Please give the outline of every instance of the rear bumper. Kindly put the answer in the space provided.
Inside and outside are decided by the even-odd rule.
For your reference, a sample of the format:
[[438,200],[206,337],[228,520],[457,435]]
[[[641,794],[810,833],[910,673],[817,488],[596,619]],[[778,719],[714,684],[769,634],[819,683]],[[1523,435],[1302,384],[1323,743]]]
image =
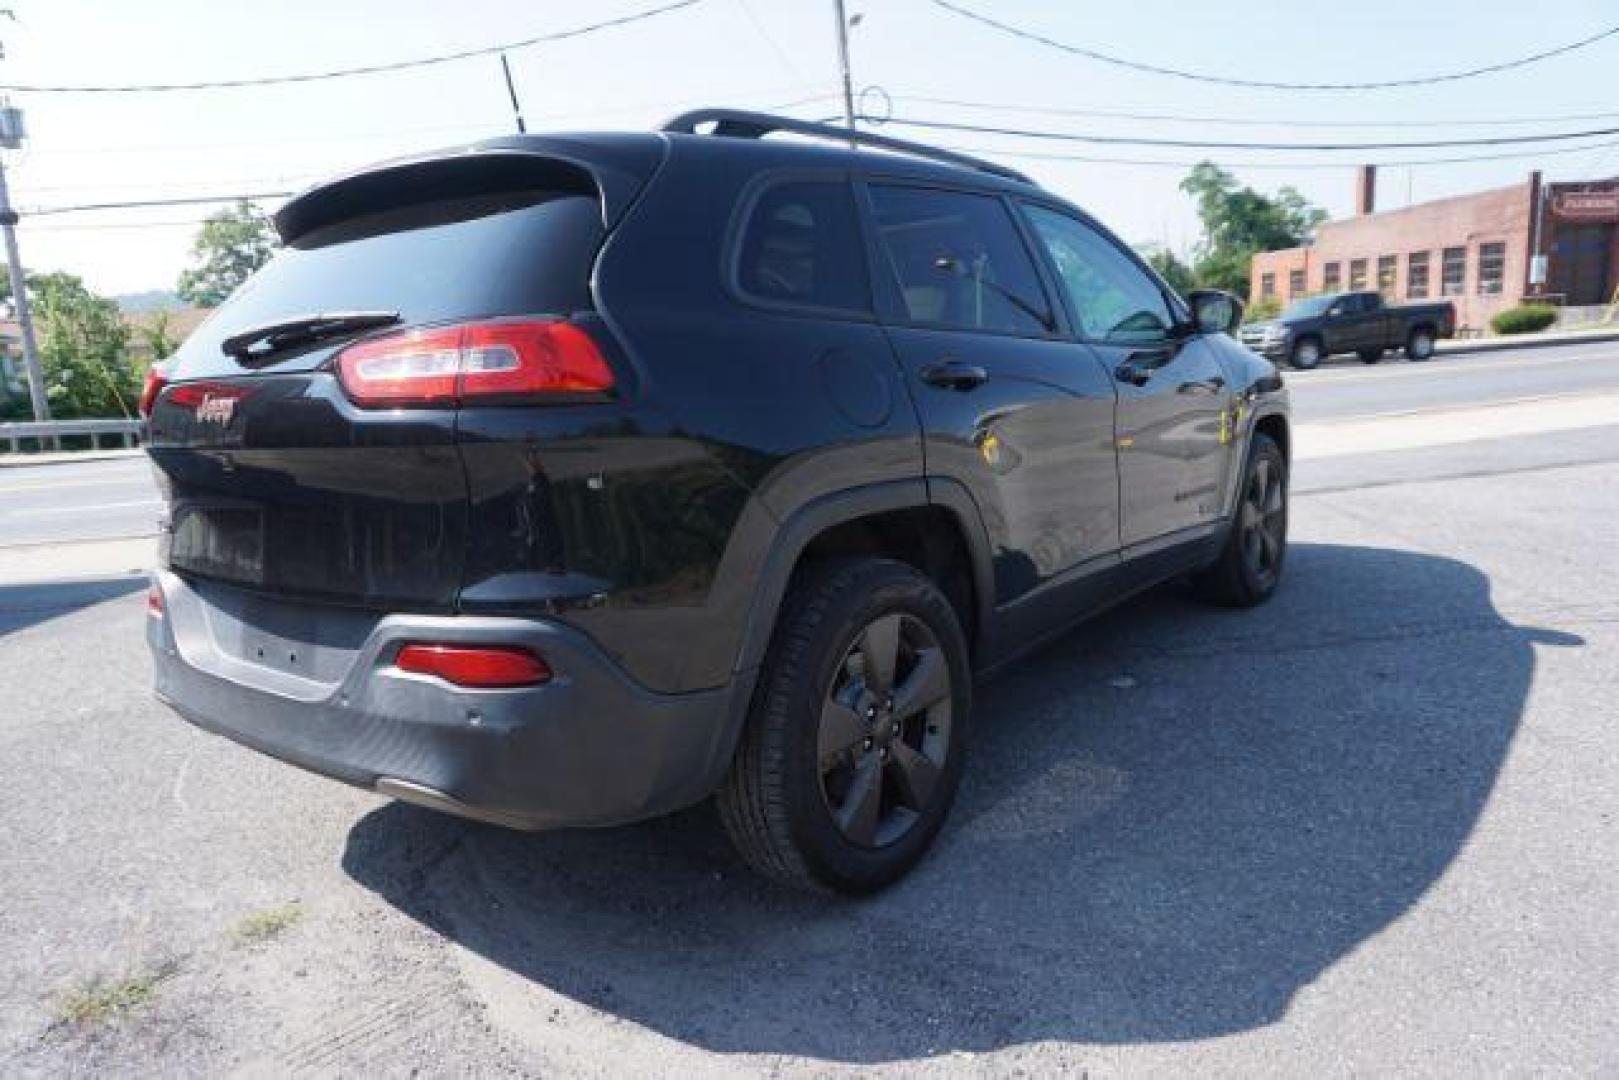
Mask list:
[[[147,619],[158,697],[198,726],[303,768],[371,790],[468,817],[522,829],[619,824],[665,813],[705,798],[722,779],[742,717],[729,688],[674,695],[652,693],[637,684],[582,634],[554,622],[522,618],[389,615],[332,635],[315,628],[318,611],[304,609],[307,651],[300,665],[287,635],[287,608],[278,608],[275,620],[256,620],[252,608],[221,606],[175,574],[160,571],[156,580],[164,595],[164,614]],[[523,644],[544,655],[556,676],[543,686],[475,691],[399,670],[392,663],[400,645],[410,640]]]

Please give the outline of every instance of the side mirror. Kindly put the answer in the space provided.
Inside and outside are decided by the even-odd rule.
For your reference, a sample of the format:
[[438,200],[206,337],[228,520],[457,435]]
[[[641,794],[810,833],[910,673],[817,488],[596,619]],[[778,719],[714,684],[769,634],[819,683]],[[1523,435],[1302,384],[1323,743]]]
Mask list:
[[1329,317],[1338,317],[1344,314],[1344,309],[1342,305],[1331,305],[1324,314]]
[[1189,293],[1187,299],[1191,307],[1195,326],[1199,333],[1230,333],[1240,324],[1244,309],[1243,304],[1233,295],[1225,291],[1208,289],[1196,289]]

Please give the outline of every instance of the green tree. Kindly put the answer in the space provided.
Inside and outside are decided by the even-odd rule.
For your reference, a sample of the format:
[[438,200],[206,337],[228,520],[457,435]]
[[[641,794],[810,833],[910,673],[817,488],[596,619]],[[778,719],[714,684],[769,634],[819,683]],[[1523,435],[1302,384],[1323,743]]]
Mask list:
[[1227,289],[1244,298],[1249,295],[1251,258],[1253,253],[1294,247],[1306,242],[1327,216],[1324,210],[1311,204],[1296,190],[1286,186],[1269,196],[1239,184],[1232,174],[1207,161],[1195,166],[1181,182],[1180,188],[1194,199],[1203,230],[1193,267],[1197,280],[1205,286]]
[[269,260],[277,243],[270,220],[252,203],[244,200],[231,207],[218,211],[203,222],[192,246],[193,266],[184,270],[179,277],[177,291],[181,298],[200,307],[217,307],[242,283]]
[[127,331],[116,303],[91,292],[77,276],[64,273],[48,273],[27,275],[49,405],[56,418],[132,416],[139,396],[139,378],[127,356]]
[[137,328],[137,332],[142,342],[150,352],[153,362],[162,360],[173,354],[177,346],[170,332],[171,317],[168,311],[160,309],[153,312],[148,320]]
[[1192,269],[1167,247],[1150,245],[1141,249],[1141,253],[1146,262],[1178,293],[1184,296],[1199,285]]

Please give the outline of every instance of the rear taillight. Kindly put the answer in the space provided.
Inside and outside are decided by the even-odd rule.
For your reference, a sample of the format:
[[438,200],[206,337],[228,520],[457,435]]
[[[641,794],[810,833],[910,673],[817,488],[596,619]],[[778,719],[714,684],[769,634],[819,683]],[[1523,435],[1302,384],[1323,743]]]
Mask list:
[[151,617],[162,618],[165,611],[165,603],[163,594],[159,586],[154,582],[150,584],[146,599],[147,612]]
[[528,649],[518,646],[497,646],[411,643],[403,646],[395,659],[395,666],[402,671],[435,676],[456,685],[472,688],[511,688],[537,685],[551,680],[552,672],[544,660]]
[[146,373],[138,406],[138,412],[141,417],[149,417],[156,400],[168,381],[166,371],[160,364],[153,364]]
[[591,335],[574,324],[557,320],[499,320],[400,332],[359,342],[341,351],[337,358],[337,371],[346,394],[361,406],[450,405],[482,399],[607,392],[615,386],[611,370]]

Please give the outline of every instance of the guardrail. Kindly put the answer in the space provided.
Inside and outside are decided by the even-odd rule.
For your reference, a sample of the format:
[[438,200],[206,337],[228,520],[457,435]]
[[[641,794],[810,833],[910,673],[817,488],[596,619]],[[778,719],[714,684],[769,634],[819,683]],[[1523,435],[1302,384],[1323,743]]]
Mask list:
[[142,433],[142,421],[135,419],[80,419],[57,421],[35,421],[0,423],[0,443],[4,443],[10,452],[17,453],[25,441],[32,440],[38,450],[57,446],[61,437],[78,436],[90,436],[92,449],[100,449],[103,436],[118,437],[126,448],[136,445]]

